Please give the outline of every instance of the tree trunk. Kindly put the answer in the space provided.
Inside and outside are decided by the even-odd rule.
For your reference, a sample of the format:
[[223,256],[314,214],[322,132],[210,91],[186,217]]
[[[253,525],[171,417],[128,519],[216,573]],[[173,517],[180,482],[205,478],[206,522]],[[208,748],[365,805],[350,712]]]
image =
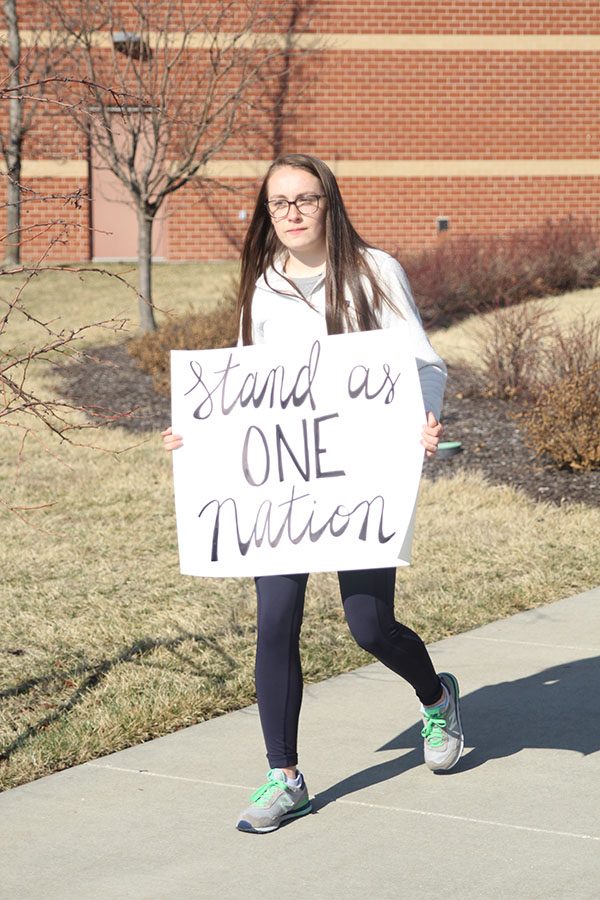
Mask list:
[[8,29],[8,54],[9,76],[8,80],[11,91],[9,103],[9,124],[5,152],[5,158],[7,169],[7,210],[6,227],[7,231],[5,261],[6,265],[17,265],[20,261],[20,193],[21,169],[22,120],[22,101],[18,95],[20,51],[20,39],[15,0],[5,0],[4,8]]
[[138,272],[140,297],[139,302],[139,318],[140,330],[145,333],[156,330],[152,297],[151,269],[152,259],[152,236],[153,218],[144,208],[138,208]]
[[6,239],[5,262],[6,266],[17,266],[20,262],[20,198],[21,161],[18,155],[14,162],[7,166],[8,171],[7,184]]

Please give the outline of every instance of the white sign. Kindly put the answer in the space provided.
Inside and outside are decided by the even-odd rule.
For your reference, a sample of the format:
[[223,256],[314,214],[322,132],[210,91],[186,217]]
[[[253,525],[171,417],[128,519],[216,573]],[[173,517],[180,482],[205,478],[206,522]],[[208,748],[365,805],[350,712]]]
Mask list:
[[172,430],[183,437],[184,446],[173,453],[175,497],[181,572],[198,576],[241,576],[392,567],[409,564],[413,519],[424,452],[419,440],[425,417],[415,359],[408,349],[403,327],[325,337],[308,344],[260,345],[221,350],[171,351]]

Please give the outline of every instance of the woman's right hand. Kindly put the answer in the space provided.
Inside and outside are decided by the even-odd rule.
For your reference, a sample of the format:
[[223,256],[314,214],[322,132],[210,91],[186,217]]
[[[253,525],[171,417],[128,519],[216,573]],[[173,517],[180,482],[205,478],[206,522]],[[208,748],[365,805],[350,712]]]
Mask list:
[[168,451],[173,451],[183,446],[183,441],[181,435],[173,435],[171,426],[170,426],[161,433],[164,449]]

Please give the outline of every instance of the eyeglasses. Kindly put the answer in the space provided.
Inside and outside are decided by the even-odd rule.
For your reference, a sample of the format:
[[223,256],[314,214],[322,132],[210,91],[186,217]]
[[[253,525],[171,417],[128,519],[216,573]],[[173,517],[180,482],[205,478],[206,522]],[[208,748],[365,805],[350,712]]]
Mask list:
[[325,197],[325,195],[311,194],[307,194],[299,197],[292,201],[282,198],[273,199],[264,203],[272,219],[277,220],[286,218],[292,205],[299,213],[303,215],[311,215],[317,212],[319,208],[319,201]]

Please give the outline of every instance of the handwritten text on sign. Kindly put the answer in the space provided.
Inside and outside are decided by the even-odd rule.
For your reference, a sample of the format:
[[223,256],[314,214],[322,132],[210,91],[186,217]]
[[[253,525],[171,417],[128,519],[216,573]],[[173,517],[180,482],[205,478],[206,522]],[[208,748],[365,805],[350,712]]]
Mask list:
[[305,345],[262,345],[224,350],[171,351],[173,432],[183,435],[184,446],[173,453],[176,510],[181,570],[183,574],[221,576],[277,574],[358,569],[408,564],[413,517],[423,456],[420,440],[424,414],[416,364],[406,346],[403,328],[324,337]]

